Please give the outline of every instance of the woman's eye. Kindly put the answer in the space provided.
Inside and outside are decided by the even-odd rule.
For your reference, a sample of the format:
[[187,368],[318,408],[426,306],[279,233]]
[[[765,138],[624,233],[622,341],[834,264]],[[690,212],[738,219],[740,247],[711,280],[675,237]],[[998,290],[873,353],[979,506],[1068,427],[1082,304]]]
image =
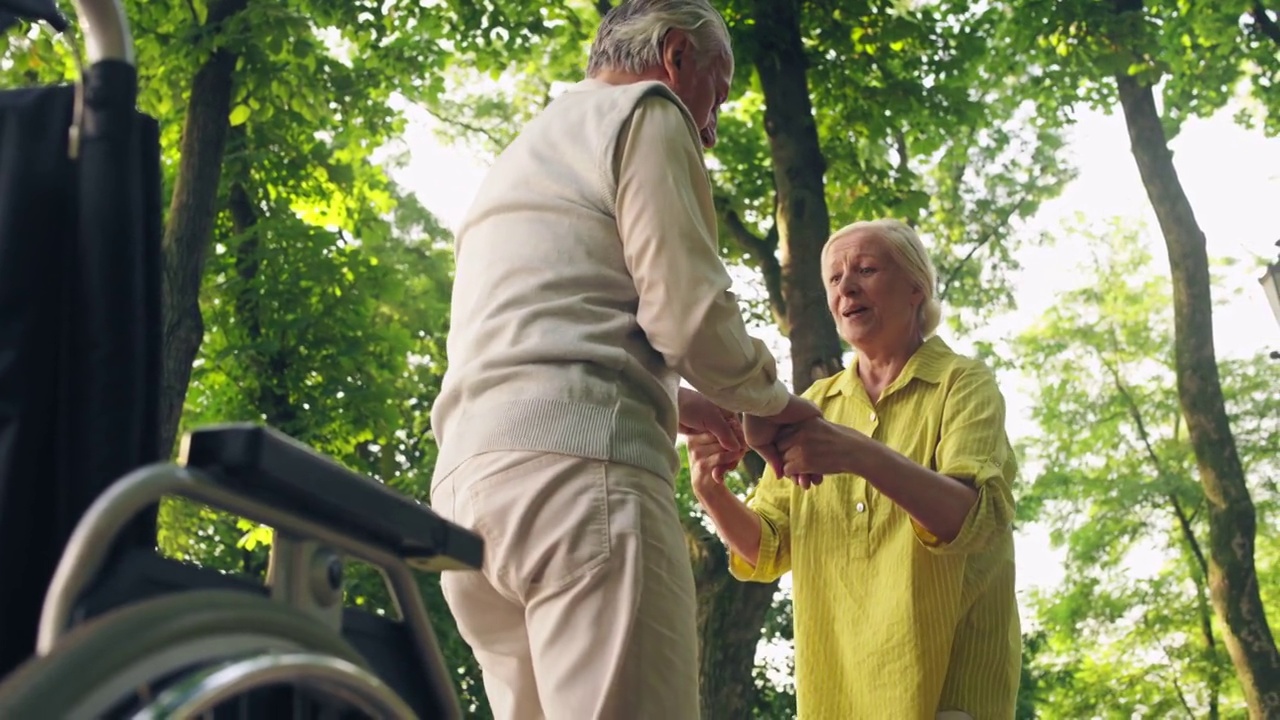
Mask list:
[[863,275],[870,275],[876,272],[876,268],[865,267],[860,269],[860,273]]

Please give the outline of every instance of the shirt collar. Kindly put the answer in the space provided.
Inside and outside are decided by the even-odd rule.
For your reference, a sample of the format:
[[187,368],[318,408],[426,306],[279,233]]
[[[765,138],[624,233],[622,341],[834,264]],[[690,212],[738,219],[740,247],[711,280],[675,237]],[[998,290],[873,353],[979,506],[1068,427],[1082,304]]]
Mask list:
[[[935,335],[926,340],[912,355],[897,378],[886,389],[886,394],[893,389],[904,387],[915,378],[933,385],[939,383],[945,374],[954,353],[944,341]],[[855,354],[854,360],[829,387],[825,397],[840,395],[850,396],[864,391],[857,370],[858,358]]]

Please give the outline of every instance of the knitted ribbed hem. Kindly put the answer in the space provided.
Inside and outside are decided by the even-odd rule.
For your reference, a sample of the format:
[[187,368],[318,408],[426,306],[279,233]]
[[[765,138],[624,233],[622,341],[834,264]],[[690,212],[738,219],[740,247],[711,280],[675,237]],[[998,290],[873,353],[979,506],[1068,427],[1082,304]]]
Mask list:
[[651,417],[642,417],[619,409],[560,399],[526,398],[478,408],[468,408],[457,422],[451,424],[446,441],[441,445],[434,475],[438,479],[447,475],[468,458],[481,453],[499,451],[539,451],[631,465],[644,469],[672,482],[679,468],[679,458],[674,447],[674,439]]

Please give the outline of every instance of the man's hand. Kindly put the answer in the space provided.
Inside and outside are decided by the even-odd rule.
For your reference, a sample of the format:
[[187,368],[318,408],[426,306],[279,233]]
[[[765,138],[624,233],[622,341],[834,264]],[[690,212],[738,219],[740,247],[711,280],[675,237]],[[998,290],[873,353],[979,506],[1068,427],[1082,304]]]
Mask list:
[[[776,438],[781,428],[813,418],[821,418],[821,412],[815,404],[803,398],[793,395],[788,403],[779,414],[769,417],[746,416],[743,425],[746,442],[769,463],[778,477],[785,477],[780,449],[776,445]],[[812,484],[820,483],[822,479],[818,478]]]
[[726,451],[739,453],[739,460],[747,448],[743,428],[736,415],[721,408],[699,393],[688,388],[680,387],[678,392],[679,432],[687,436],[708,433],[714,437]]
[[716,437],[708,433],[700,433],[688,435],[688,447],[692,486],[695,495],[700,501],[710,493],[722,490],[725,475],[736,467],[745,454],[746,448],[738,451],[729,451],[724,448]]
[[774,440],[781,455],[781,465],[788,476],[795,477],[802,487],[808,487],[804,479],[824,475],[857,472],[858,465],[857,461],[868,438],[855,430],[830,422],[823,418],[815,418],[781,429]]

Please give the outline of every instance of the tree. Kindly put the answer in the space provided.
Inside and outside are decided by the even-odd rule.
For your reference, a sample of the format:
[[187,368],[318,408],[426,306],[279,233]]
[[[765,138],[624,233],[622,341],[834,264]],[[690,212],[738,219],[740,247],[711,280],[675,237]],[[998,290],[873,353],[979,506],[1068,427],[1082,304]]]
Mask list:
[[[1245,695],[1233,674],[1220,623],[1211,609],[1209,543],[1212,538],[1211,497],[1197,478],[1194,447],[1178,396],[1170,281],[1156,275],[1136,230],[1114,223],[1097,231],[1073,233],[1072,242],[1089,241],[1096,261],[1082,273],[1089,283],[1060,297],[1039,324],[1016,341],[1018,362],[1040,389],[1033,414],[1040,431],[1028,452],[1040,471],[1019,500],[1020,516],[1047,524],[1054,543],[1067,550],[1063,586],[1034,600],[1041,640],[1032,664],[1051,679],[1037,686],[1038,716],[1067,718],[1116,713],[1195,718],[1235,717],[1245,709]],[[1239,437],[1246,466],[1256,478],[1276,472],[1276,433],[1280,431],[1280,402],[1273,392],[1259,390],[1280,381],[1280,367],[1262,357],[1222,363],[1223,388],[1238,424],[1250,429]],[[1263,516],[1274,514],[1280,497],[1273,483],[1255,483],[1252,488]],[[1270,537],[1264,544],[1272,558],[1278,543]]]
[[[1205,238],[1179,180],[1168,143],[1185,117],[1208,114],[1224,106],[1241,80],[1251,86],[1266,128],[1275,131],[1277,100],[1271,86],[1280,66],[1273,39],[1266,31],[1273,17],[1260,3],[1235,2],[1206,5],[1160,0],[1050,3],[1030,0],[1011,4],[1010,34],[1017,49],[1038,51],[1038,75],[1044,92],[1084,86],[1083,94],[1058,98],[1065,108],[1082,100],[1106,107],[1118,103],[1125,118],[1134,157],[1165,240],[1173,286],[1174,344],[1180,405],[1195,454],[1199,478],[1209,499],[1208,580],[1213,607],[1225,628],[1224,639],[1253,717],[1280,717],[1280,655],[1262,602],[1255,555],[1257,514],[1226,408],[1213,339],[1211,282]],[[1156,107],[1156,87],[1163,81],[1164,114]]]

